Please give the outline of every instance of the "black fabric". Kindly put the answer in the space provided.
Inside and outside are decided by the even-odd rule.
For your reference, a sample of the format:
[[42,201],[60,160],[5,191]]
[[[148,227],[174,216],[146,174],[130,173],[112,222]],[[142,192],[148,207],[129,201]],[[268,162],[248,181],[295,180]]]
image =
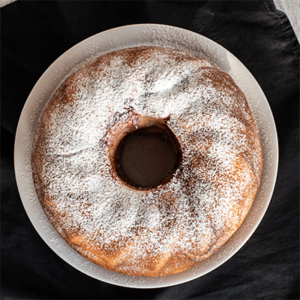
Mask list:
[[[1,299],[191,299],[299,299],[299,141],[298,137],[299,115],[299,44],[285,14],[276,10],[272,0],[260,1],[123,1],[118,2],[106,1],[46,1],[28,2],[18,1],[1,8],[1,98],[2,102],[1,119],[1,167],[2,171],[1,194]],[[59,56],[75,44],[92,35],[117,26],[138,23],[157,23],[173,25],[195,31],[219,43],[241,60],[254,76],[262,88],[270,104],[278,130],[280,156],[278,177],[272,201],[259,227],[242,249],[223,265],[206,275],[190,282],[173,287],[149,290],[141,290],[118,287],[95,280],[81,273],[60,259],[41,239],[31,224],[23,208],[16,186],[13,165],[13,144],[17,123],[23,106],[33,86],[49,65]]]

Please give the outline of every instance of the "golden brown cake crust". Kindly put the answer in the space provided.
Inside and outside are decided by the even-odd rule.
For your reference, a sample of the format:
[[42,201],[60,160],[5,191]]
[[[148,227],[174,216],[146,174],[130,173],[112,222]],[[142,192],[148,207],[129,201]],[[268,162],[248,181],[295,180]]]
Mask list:
[[[32,153],[32,166],[34,183],[39,200],[50,222],[68,244],[89,260],[109,270],[135,276],[160,276],[178,273],[199,264],[220,248],[239,227],[247,215],[259,186],[262,166],[262,155],[257,127],[244,95],[230,77],[207,61],[184,51],[158,47],[139,47],[116,51],[97,58],[82,67],[66,79],[48,102],[39,121],[34,138]],[[179,141],[182,153],[182,161],[169,182],[149,190],[136,190],[123,183],[115,174],[110,158],[114,143],[113,136],[120,138],[120,128],[137,128],[146,124],[150,120],[164,120]]]

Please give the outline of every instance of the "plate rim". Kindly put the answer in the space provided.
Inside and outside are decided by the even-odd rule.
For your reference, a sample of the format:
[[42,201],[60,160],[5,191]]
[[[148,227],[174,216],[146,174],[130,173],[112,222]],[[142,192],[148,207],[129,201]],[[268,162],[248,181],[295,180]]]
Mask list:
[[[88,37],[74,45],[63,53],[51,63],[49,67],[45,70],[33,87],[26,100],[23,106],[18,122],[15,136],[14,149],[14,167],[16,182],[21,201],[25,211],[31,223],[41,238],[53,252],[70,265],[84,274],[101,281],[111,284],[124,287],[146,289],[159,288],[172,286],[184,283],[203,276],[219,267],[231,258],[243,247],[253,234],[263,219],[271,201],[274,191],[278,172],[279,154],[278,136],[275,122],[270,105],[263,91],[253,75],[240,60],[224,47],[212,40],[198,33],[182,28],[170,25],[149,23],[142,23],[136,24],[127,25],[111,28]],[[190,276],[184,280],[170,284],[165,284],[149,286],[145,286],[139,285],[139,286],[115,282],[101,278],[100,279],[82,270],[77,266],[68,261],[63,257],[50,245],[48,240],[41,233],[34,223],[23,199],[20,186],[22,181],[18,166],[17,165],[18,155],[19,155],[17,146],[20,141],[21,123],[24,117],[26,108],[28,107],[29,99],[31,99],[32,95],[39,85],[43,77],[57,64],[59,60],[77,47],[98,36],[104,34],[118,30],[136,27],[163,27],[177,30],[200,37],[214,44],[222,49],[241,65],[248,74],[251,77],[263,96],[266,105],[268,109],[269,116],[268,116],[275,132],[276,147],[272,150],[274,151],[273,156],[274,154],[273,162],[275,162],[275,168],[272,182],[271,191],[268,196],[268,203],[261,212],[259,219],[243,240],[243,242],[231,252],[230,256],[221,263],[200,275]],[[47,101],[46,101],[43,107],[46,105]]]

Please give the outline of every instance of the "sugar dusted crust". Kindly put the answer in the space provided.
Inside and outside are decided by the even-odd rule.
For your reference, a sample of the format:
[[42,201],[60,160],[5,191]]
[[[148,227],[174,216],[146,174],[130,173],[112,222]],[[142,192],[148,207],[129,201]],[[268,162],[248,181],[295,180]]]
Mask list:
[[[259,186],[262,166],[262,156],[257,127],[244,95],[230,77],[207,61],[184,51],[158,47],[140,47],[116,51],[97,58],[73,73],[57,90],[47,104],[39,121],[34,138],[32,153],[32,166],[34,183],[38,197],[45,212],[51,223],[69,245],[89,260],[109,270],[135,276],[160,276],[178,273],[201,263],[221,247],[239,227],[247,215]],[[167,119],[166,123],[181,144],[182,162],[169,182],[147,191],[135,190],[123,184],[114,173],[109,158],[109,142],[117,123],[135,127],[139,118]]]

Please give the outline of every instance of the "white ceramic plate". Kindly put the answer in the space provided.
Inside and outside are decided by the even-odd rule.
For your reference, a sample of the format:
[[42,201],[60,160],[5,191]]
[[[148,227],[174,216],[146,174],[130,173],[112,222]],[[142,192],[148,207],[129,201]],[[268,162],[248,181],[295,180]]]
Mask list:
[[[170,286],[186,282],[204,275],[218,267],[234,255],[246,242],[256,229],[264,215],[271,199],[277,175],[278,161],[278,143],[275,123],[268,102],[256,80],[241,62],[228,51],[216,43],[198,34],[180,28],[163,25],[149,24],[142,24],[116,28],[95,35],[76,45],[59,57],[44,73],[34,87],[25,104],[19,120],[16,134],[14,154],[15,170],[18,189],[25,209],[34,227],[42,238],[54,252],[71,265],[82,272],[92,277],[105,282],[121,286],[140,288],[154,288]],[[163,46],[186,50],[196,55],[204,57],[231,76],[246,96],[257,123],[261,140],[263,155],[263,168],[261,184],[249,214],[235,234],[214,254],[201,264],[182,273],[157,278],[129,276],[108,271],[88,261],[69,246],[58,234],[50,224],[41,207],[34,188],[31,167],[31,151],[33,137],[38,120],[43,108],[55,90],[66,77],[81,65],[97,56],[119,49],[146,45]]]

